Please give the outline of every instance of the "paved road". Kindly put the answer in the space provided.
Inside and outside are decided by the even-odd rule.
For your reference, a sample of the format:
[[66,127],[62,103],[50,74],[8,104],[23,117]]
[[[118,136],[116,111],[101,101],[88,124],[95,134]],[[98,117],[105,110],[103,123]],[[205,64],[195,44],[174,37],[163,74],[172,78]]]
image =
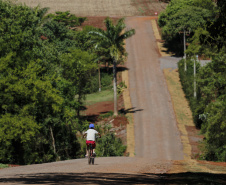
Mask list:
[[135,155],[138,157],[147,157],[158,160],[179,160],[183,159],[183,149],[173,110],[169,93],[166,84],[163,73],[160,66],[159,54],[150,19],[149,17],[131,17],[126,19],[126,23],[129,28],[133,28],[137,31],[135,35],[126,41],[126,47],[128,54],[129,52],[127,66],[129,69],[129,74],[130,92],[132,105],[136,111],[134,115],[135,129]]

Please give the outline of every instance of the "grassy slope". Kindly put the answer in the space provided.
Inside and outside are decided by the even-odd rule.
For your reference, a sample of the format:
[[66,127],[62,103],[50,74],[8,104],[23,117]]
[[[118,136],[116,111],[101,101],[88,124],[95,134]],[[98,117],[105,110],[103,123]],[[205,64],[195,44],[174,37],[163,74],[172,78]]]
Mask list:
[[85,104],[87,105],[91,105],[99,102],[108,101],[113,101],[113,90],[105,90],[103,91],[91,94],[88,94],[86,97],[86,99]]

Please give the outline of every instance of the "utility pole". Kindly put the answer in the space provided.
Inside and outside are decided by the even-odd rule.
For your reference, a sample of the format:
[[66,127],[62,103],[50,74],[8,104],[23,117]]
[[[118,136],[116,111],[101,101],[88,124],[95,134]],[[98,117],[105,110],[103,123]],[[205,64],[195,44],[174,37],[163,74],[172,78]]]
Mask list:
[[198,61],[198,55],[196,55],[196,58],[194,61],[194,98],[198,97],[197,96],[196,91],[196,60]]
[[186,38],[185,33],[186,35],[185,31],[185,27],[184,30],[184,38],[183,36],[184,44],[184,71],[187,71],[186,56],[186,51],[185,53],[186,49]]

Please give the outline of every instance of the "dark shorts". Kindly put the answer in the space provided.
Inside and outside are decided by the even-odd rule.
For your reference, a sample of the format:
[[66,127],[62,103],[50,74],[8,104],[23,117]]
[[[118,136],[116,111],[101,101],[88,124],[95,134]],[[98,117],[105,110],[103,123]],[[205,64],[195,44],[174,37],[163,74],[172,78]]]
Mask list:
[[87,147],[89,144],[92,144],[93,149],[95,149],[96,145],[95,141],[91,141],[87,140],[86,143]]

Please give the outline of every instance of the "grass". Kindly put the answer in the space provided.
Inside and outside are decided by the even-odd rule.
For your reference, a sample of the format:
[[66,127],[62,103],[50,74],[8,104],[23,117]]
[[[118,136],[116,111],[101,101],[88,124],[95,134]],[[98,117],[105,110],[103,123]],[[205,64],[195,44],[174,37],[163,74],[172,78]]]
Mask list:
[[139,11],[142,16],[145,12],[142,8],[143,7],[139,7],[138,10]]
[[5,164],[0,163],[0,169],[3,168],[8,168],[9,166]]
[[86,99],[85,104],[87,105],[91,105],[99,102],[108,101],[113,101],[113,90],[103,90],[100,92],[95,93],[91,94],[88,94],[86,97]]
[[102,119],[107,118],[113,116],[114,112],[112,111],[110,111],[104,114],[100,114],[99,117],[100,118]]
[[173,102],[174,108],[176,115],[178,123],[184,125],[190,126],[194,126],[193,118],[192,117],[192,113],[189,106],[188,102],[186,99],[183,91],[182,88],[177,70],[175,70],[165,69],[164,72],[167,82],[169,91],[170,91],[171,97]]

